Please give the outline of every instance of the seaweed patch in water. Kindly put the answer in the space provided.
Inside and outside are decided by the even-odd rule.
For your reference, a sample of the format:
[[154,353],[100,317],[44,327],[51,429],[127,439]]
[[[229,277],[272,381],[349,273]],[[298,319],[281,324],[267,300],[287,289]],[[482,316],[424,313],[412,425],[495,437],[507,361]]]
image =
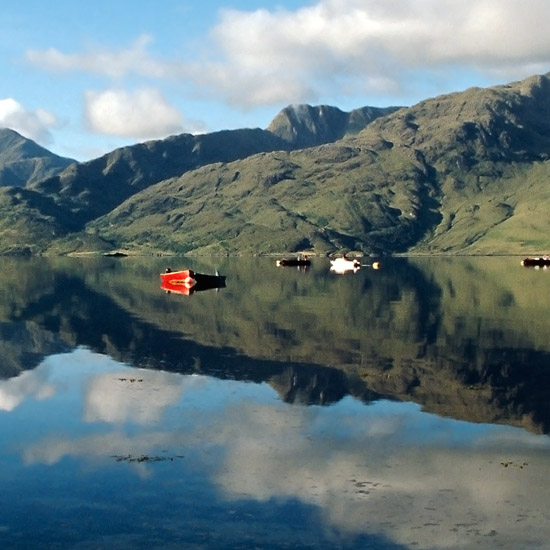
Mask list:
[[110,455],[118,462],[136,462],[140,463],[147,462],[154,462],[173,461],[176,459],[180,459],[185,458],[181,455],[169,456],[160,456],[138,455],[132,455]]

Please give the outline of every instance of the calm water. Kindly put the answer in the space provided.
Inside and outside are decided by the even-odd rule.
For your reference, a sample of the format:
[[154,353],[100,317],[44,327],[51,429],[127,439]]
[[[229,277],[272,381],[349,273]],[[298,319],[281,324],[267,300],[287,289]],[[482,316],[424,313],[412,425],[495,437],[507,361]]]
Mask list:
[[550,407],[550,320],[547,303],[550,287],[550,271],[523,269],[516,258],[383,260],[379,271],[367,266],[346,275],[330,274],[328,260],[316,259],[309,271],[276,267],[273,258],[170,259],[171,268],[190,267],[202,272],[227,274],[227,287],[186,296],[161,291],[159,275],[168,259],[4,259],[0,268],[0,547],[12,549],[391,549],[550,549]]

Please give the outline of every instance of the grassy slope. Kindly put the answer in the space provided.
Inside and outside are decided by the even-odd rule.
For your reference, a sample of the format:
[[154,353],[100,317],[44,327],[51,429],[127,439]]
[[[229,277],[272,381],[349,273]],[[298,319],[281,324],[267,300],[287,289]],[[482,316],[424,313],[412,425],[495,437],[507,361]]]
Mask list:
[[387,247],[404,249],[413,242],[419,229],[415,214],[423,205],[419,192],[425,178],[424,166],[407,149],[376,151],[364,148],[357,142],[352,142],[292,153],[261,154],[236,163],[212,165],[155,186],[134,197],[92,226],[108,239],[114,239],[124,246],[146,246],[179,252],[246,253],[310,250],[321,252],[344,248],[378,251]]
[[[251,138],[268,139],[265,131],[222,132],[198,138],[185,136],[120,150],[95,161],[70,167],[62,176],[33,185],[27,196],[17,199],[12,191],[0,194],[0,210],[5,212],[0,252],[13,250],[63,252],[117,248],[144,251],[216,254],[359,250],[366,253],[529,254],[549,251],[550,239],[545,213],[549,198],[548,181],[550,150],[550,80],[544,75],[517,83],[486,89],[472,89],[431,99],[372,121],[362,132],[331,144],[291,152],[283,151],[256,154],[234,161],[246,151],[254,153],[267,147],[263,142],[248,143]],[[175,176],[150,186],[164,174]]]
[[34,142],[7,128],[0,128],[0,186],[14,186],[23,187],[49,177],[56,175],[75,161],[71,159],[57,156]]
[[213,164],[143,191],[91,226],[91,230],[125,247],[204,253],[262,253],[310,250],[321,253],[344,249],[355,249],[370,253],[391,252],[497,254],[523,254],[550,248],[548,225],[543,215],[550,194],[546,185],[550,147],[549,80],[545,77],[535,77],[519,83],[488,89],[473,89],[432,99],[375,121],[359,134],[329,145],[292,152],[261,154],[237,162]]

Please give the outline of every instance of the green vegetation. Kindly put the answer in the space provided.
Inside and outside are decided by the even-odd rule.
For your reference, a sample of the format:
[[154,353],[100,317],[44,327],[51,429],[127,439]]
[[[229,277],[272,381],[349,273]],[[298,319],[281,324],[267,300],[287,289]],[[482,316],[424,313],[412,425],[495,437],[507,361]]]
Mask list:
[[16,132],[6,128],[0,128],[0,186],[14,186],[23,187],[56,175],[76,161],[60,157],[46,150],[31,140],[25,138]]
[[[56,176],[26,186],[55,208],[34,222],[38,200],[18,206],[18,220],[30,219],[24,239],[7,226],[0,240],[0,253],[33,241],[32,252],[61,253],[123,249],[134,253],[155,252],[178,254],[261,254],[309,251],[320,255],[350,249],[369,254],[530,254],[550,251],[550,231],[545,210],[550,198],[548,179],[550,168],[550,81],[548,76],[536,76],[517,83],[485,89],[476,88],[423,101],[411,108],[362,109],[346,114],[333,107],[291,106],[280,112],[267,130],[247,129],[197,136],[183,135],[120,149],[88,163],[74,164]],[[1,195],[0,210],[9,211],[12,198]]]

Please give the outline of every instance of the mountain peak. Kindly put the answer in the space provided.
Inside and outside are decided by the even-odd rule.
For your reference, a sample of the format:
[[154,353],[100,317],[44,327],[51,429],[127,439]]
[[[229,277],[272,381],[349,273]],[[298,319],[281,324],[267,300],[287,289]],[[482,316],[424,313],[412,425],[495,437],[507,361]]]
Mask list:
[[307,104],[291,104],[280,111],[266,129],[296,147],[310,147],[332,142],[340,139],[349,134],[357,134],[376,118],[389,114],[398,109],[398,107],[379,108],[373,107],[365,107],[348,112],[343,111],[336,107],[325,105],[312,106]]
[[0,128],[0,186],[14,186],[23,187],[30,183],[44,179],[60,172],[75,161],[67,158],[61,157],[49,151],[32,140],[24,137],[16,131],[8,128]]

